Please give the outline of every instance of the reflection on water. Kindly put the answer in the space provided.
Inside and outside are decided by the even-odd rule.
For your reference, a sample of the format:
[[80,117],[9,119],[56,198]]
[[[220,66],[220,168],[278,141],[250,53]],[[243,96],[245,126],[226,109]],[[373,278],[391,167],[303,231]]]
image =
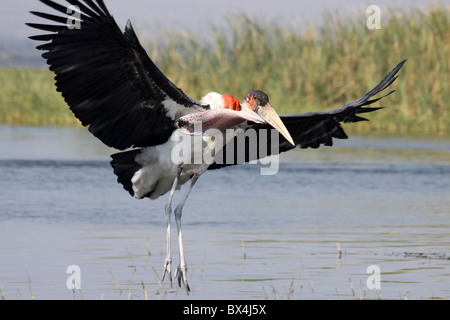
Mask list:
[[[248,165],[209,172],[201,178],[187,204],[183,215],[185,246],[192,299],[357,299],[364,298],[409,299],[450,298],[450,212],[450,143],[446,140],[422,139],[368,139],[355,137],[338,143],[332,148],[293,151],[283,155],[279,173],[273,176],[260,176],[258,166]],[[164,197],[156,201],[132,199],[117,182],[108,163],[111,151],[84,130],[45,128],[22,128],[0,127],[0,288],[5,299],[70,299],[186,299],[184,291],[159,281],[165,256]],[[71,265],[80,265],[82,290],[74,293],[66,288],[66,268]],[[380,267],[381,289],[371,290],[367,286],[367,269],[371,264]]]

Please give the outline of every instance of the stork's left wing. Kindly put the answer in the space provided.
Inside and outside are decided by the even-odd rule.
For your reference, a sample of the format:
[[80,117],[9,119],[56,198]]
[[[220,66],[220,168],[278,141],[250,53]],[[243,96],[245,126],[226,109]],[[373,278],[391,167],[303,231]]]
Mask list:
[[31,27],[49,32],[42,35],[29,37],[34,40],[48,42],[36,48],[48,51],[42,55],[56,74],[56,85],[75,115],[85,126],[89,126],[89,131],[107,145],[121,150],[131,147],[143,147],[165,143],[175,129],[175,122],[182,116],[190,112],[203,111],[207,108],[187,96],[162,73],[149,57],[139,42],[130,22],[126,25],[125,33],[121,32],[114,19],[110,14],[102,0],[68,0],[67,7],[50,0],[40,1],[64,15],[60,16],[37,12],[31,13],[58,24],[44,24],[28,23]]
[[[341,122],[348,123],[363,121],[368,121],[357,114],[372,112],[382,108],[366,107],[395,92],[394,90],[381,97],[369,100],[374,96],[387,88],[398,78],[397,74],[407,60],[400,63],[373,89],[363,96],[340,107],[330,111],[324,111],[285,115],[281,115],[280,117],[291,135],[296,145],[302,148],[318,148],[322,145],[329,146],[333,146],[333,138],[338,139],[347,139],[348,137],[341,125]],[[247,140],[244,146],[238,145],[243,143],[242,138],[237,137],[230,141],[216,156],[215,161],[208,169],[217,169],[232,165],[240,164],[255,160],[271,155],[291,150],[295,147],[291,144],[281,135],[277,135],[278,139],[275,146],[272,143],[272,136],[266,131],[272,128],[267,124],[256,124],[252,123],[247,126],[246,131]],[[254,130],[255,134],[248,134],[248,130]],[[245,157],[241,154],[238,152],[245,152]],[[267,145],[261,149],[262,143]]]

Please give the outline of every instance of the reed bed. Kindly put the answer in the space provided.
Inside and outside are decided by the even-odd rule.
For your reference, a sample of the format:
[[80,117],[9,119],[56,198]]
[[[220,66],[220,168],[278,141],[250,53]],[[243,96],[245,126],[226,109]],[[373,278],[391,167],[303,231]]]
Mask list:
[[[227,17],[225,26],[209,25],[208,36],[195,32],[176,32],[164,30],[150,40],[148,34],[141,36],[143,44],[152,58],[169,78],[194,99],[200,99],[203,94],[213,90],[234,95],[242,99],[249,89],[261,89],[267,92],[278,113],[293,113],[334,108],[365,93],[378,83],[402,59],[409,59],[393,87],[398,91],[379,104],[390,108],[369,115],[371,122],[347,127],[350,132],[363,134],[371,131],[412,135],[447,135],[450,131],[449,94],[450,72],[450,8],[435,4],[425,10],[392,8],[387,12],[383,12],[381,29],[369,30],[366,26],[366,16],[360,19],[342,18],[338,13],[326,15],[323,23],[302,28],[291,27],[272,21],[258,19],[242,14]],[[0,123],[36,125],[79,125],[53,86],[53,76],[48,70],[14,68],[0,70]]]

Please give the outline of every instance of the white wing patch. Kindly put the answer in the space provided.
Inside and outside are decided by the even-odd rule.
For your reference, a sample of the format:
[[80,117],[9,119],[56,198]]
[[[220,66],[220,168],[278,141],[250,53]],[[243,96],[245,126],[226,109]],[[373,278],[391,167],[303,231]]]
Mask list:
[[224,100],[223,102],[222,95],[216,92],[211,92],[202,97],[200,101],[200,102],[205,105],[209,105],[211,110],[218,109],[224,109],[225,107]]
[[184,106],[179,104],[170,98],[166,96],[165,100],[163,101],[162,102],[164,108],[166,112],[166,116],[172,120],[176,122],[182,117],[188,114],[200,112],[204,111],[206,110],[199,107],[195,106],[188,108]]

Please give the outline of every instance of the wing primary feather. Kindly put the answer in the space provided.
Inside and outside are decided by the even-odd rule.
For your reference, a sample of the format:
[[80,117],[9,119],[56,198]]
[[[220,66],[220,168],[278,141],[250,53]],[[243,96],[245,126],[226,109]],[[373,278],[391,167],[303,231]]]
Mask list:
[[63,6],[50,0],[40,0],[41,2],[54,9],[62,13],[67,14],[67,7],[65,6]]
[[30,36],[29,39],[39,41],[49,41],[53,39],[53,35],[51,34],[44,34],[46,35],[42,35]]
[[30,13],[36,16],[46,19],[64,24],[68,23],[67,22],[67,18],[59,16],[49,14],[33,11],[30,12]]
[[84,13],[91,17],[91,18],[96,16],[100,16],[101,15],[101,11],[100,14],[93,11],[82,3],[80,1],[76,0],[67,0],[69,3],[80,8],[82,11]]
[[95,11],[99,16],[104,15],[109,16],[108,12],[106,12],[100,7],[99,3],[95,4],[92,0],[84,0],[91,9]]
[[27,23],[25,24],[33,28],[45,31],[56,32],[60,32],[68,28],[66,26],[54,25],[41,24],[33,23]]
[[111,17],[111,15],[108,10],[103,0],[97,0],[97,3],[101,9],[102,9],[105,14],[106,15]]

